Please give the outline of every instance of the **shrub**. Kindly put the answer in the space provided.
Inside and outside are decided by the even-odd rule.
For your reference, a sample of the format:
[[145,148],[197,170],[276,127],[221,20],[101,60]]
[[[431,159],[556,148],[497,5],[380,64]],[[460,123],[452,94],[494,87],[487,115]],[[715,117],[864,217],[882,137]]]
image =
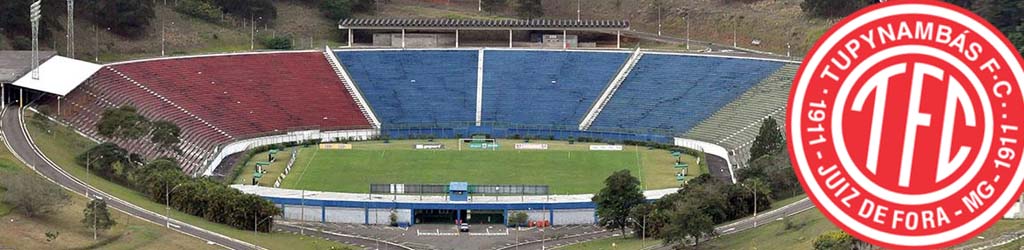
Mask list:
[[219,8],[214,3],[209,0],[181,0],[175,8],[175,10],[181,13],[215,23],[219,22],[222,14]]
[[280,50],[285,50],[292,49],[292,43],[290,37],[283,36],[281,37],[272,37],[264,38],[261,42],[263,46],[269,49]]
[[12,41],[12,42],[11,46],[16,50],[31,50],[32,48],[31,39],[27,37],[23,36],[16,36]]

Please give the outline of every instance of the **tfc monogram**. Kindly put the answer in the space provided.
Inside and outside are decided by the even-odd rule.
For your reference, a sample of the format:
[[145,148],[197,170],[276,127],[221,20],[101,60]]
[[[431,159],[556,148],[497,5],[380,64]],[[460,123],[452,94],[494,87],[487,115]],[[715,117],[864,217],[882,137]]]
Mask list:
[[981,18],[961,8],[936,1],[910,0],[876,4],[847,17],[821,38],[804,62],[794,82],[790,97],[786,126],[795,170],[809,196],[830,220],[856,237],[886,248],[935,248],[949,246],[978,234],[1004,215],[1019,197],[1024,176],[1020,159],[1024,135],[1024,98],[1021,81],[1024,77],[1020,55],[1002,34]]

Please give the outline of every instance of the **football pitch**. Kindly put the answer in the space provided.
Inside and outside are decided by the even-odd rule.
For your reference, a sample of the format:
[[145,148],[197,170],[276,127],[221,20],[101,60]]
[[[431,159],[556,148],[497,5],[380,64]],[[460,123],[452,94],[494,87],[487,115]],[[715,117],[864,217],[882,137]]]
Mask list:
[[[574,194],[595,193],[603,187],[603,180],[614,171],[626,169],[640,178],[644,189],[655,189],[675,187],[680,185],[675,176],[681,169],[674,168],[675,158],[669,151],[632,146],[625,146],[623,151],[591,151],[588,143],[569,144],[563,141],[531,141],[536,144],[548,144],[548,150],[516,150],[515,145],[523,140],[498,140],[500,149],[469,149],[467,144],[461,144],[456,140],[436,140],[432,142],[416,140],[354,142],[351,149],[320,149],[314,146],[300,148],[296,162],[287,178],[281,184],[281,188],[339,192],[368,193],[370,184],[445,184],[452,181],[465,181],[471,184],[516,184],[549,185],[551,194]],[[683,154],[681,159],[689,165],[688,178],[701,174],[695,157]],[[444,144],[445,149],[414,149],[416,144]]]

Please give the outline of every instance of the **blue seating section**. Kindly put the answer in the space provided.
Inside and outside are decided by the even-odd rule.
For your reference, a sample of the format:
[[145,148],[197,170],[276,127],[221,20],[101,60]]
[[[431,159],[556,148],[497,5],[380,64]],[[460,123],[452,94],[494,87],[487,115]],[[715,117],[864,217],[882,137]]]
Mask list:
[[685,132],[733,100],[741,94],[781,67],[783,63],[753,60],[692,56],[646,54],[641,59],[594,122],[591,129],[610,128],[626,128],[635,129],[644,128],[663,129],[675,132]]
[[623,52],[578,52],[556,51],[485,51],[483,91],[482,120],[520,124],[561,125],[576,126],[613,77],[630,54]]
[[344,65],[382,123],[409,124],[460,121],[475,121],[477,69],[478,57],[477,51],[441,51],[427,50],[425,51],[342,51],[336,53],[340,61]]

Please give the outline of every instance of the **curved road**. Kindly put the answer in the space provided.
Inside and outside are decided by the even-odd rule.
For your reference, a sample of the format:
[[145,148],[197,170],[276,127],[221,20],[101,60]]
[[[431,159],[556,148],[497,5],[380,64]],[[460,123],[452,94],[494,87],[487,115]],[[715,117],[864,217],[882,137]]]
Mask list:
[[[91,198],[97,198],[105,200],[109,206],[123,212],[158,225],[163,225],[167,222],[163,216],[141,208],[95,189],[65,172],[42,154],[27,135],[20,109],[9,107],[0,114],[0,134],[9,150],[26,165],[44,177],[56,183],[73,192],[84,195],[87,191]],[[171,229],[203,240],[210,244],[216,245],[230,249],[253,249],[254,245],[171,219],[169,225]]]

